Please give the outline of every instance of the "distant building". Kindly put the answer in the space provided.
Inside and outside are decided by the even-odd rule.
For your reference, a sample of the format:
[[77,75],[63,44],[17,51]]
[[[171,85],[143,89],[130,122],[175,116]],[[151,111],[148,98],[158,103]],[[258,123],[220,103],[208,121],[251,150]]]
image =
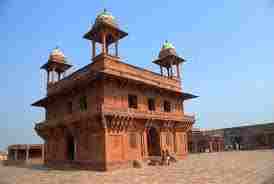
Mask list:
[[7,160],[7,153],[3,151],[0,151],[0,161]]
[[188,151],[191,153],[213,152],[217,152],[224,151],[224,140],[222,135],[218,134],[208,134],[207,131],[196,128],[194,128],[188,132]]
[[243,126],[227,128],[221,129],[209,130],[208,129],[207,134],[218,134],[224,137],[224,144],[226,149],[239,149],[244,150],[265,149],[269,149],[274,148],[274,123],[266,123],[264,124],[259,124]]
[[[169,42],[164,43],[158,57],[154,62],[160,69],[160,74],[125,63],[120,58],[118,54],[118,42],[128,34],[121,30],[117,24],[116,20],[109,12],[105,11],[98,15],[93,26],[83,37],[92,43],[92,62],[81,69],[67,76],[63,74],[72,66],[67,61],[63,53],[57,47],[50,55],[48,62],[41,67],[46,70],[48,78],[47,83],[47,93],[46,97],[34,103],[33,106],[44,107],[46,111],[45,121],[36,124],[35,129],[39,136],[45,140],[45,163],[49,166],[70,166],[86,169],[107,170],[130,166],[133,160],[140,160],[147,159],[151,156],[159,156],[162,150],[167,150],[179,159],[183,159],[187,154],[187,132],[195,122],[195,116],[185,115],[183,104],[186,100],[197,97],[184,91],[181,86],[180,67],[185,60],[177,55],[175,47]],[[100,45],[102,53],[97,53],[96,45]]]
[[43,145],[41,144],[15,144],[17,145],[12,145],[8,146],[8,158],[7,163],[10,164],[24,164],[39,163],[43,163]]

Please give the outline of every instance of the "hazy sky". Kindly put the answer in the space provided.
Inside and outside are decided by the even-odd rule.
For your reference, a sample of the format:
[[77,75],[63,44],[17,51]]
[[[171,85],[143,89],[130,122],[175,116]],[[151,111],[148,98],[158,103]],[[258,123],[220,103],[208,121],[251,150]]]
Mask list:
[[45,73],[38,68],[46,62],[50,51],[57,45],[62,49],[69,60],[74,66],[74,70],[89,63],[91,55],[90,43],[82,38],[83,34],[90,28],[96,16],[105,6],[116,18],[121,28],[130,34],[120,42],[120,53],[125,62],[154,70],[158,69],[151,62],[158,54],[164,40],[169,40],[175,45],[178,54],[189,60],[182,66],[183,90],[201,96],[197,99],[188,101],[185,105],[186,112],[197,113],[197,121],[195,126],[205,128],[217,128],[235,126],[251,123],[270,121],[274,120],[274,33],[274,7],[270,0],[226,0],[188,1],[184,0],[156,1],[141,0],[135,1],[116,0],[94,1],[67,1],[63,0],[51,1],[27,0],[29,1],[0,0],[0,50],[1,55],[0,72],[1,93],[0,98],[0,149],[4,149],[8,144],[29,143],[37,143],[41,141],[33,129],[35,123],[44,119],[43,110],[29,105],[45,95]]

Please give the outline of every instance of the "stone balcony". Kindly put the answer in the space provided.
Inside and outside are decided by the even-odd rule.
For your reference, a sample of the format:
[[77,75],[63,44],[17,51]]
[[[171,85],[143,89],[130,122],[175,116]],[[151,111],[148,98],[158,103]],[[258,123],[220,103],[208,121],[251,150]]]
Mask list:
[[[194,123],[195,121],[195,116],[190,115],[186,115],[182,113],[178,112],[166,112],[148,111],[144,111],[133,109],[116,109],[108,107],[103,107],[102,110],[102,114],[108,116],[126,116],[138,119],[158,120],[173,121],[185,123],[183,122],[189,122]],[[54,127],[66,123],[80,122],[82,120],[86,120],[92,118],[97,115],[97,117],[100,117],[100,113],[90,112],[91,111],[87,111],[85,112],[77,112],[63,116],[64,117],[54,118],[56,119],[45,120],[41,122],[36,123],[35,128],[38,129],[43,127],[46,126]]]
[[88,111],[84,112],[77,112],[70,114],[68,114],[64,116],[58,118],[45,120],[37,123],[35,125],[35,129],[39,129],[45,126],[53,127],[61,125],[64,125],[64,123],[69,124],[69,123],[78,122],[82,120],[85,120],[91,117],[91,116],[95,114]]
[[174,121],[183,122],[195,122],[195,116],[193,115],[186,115],[182,112],[170,112],[152,111],[136,109],[131,109],[127,108],[121,109],[113,108],[109,106],[104,106],[102,107],[102,111],[105,115],[118,116],[127,116],[132,117],[138,119],[158,120]]

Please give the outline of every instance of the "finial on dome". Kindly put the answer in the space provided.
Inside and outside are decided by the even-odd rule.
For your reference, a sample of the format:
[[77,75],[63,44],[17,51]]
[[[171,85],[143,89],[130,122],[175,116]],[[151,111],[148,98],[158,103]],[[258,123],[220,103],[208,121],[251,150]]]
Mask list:
[[175,48],[172,43],[167,40],[165,40],[165,44],[164,42],[162,49],[175,49]]
[[96,18],[95,23],[102,23],[102,22],[114,25],[117,27],[118,25],[116,21],[114,16],[109,12],[108,12],[106,8],[104,8],[102,12],[98,14],[98,16]]
[[58,46],[56,46],[51,52],[49,58],[50,61],[57,62],[65,63],[66,62],[64,53],[62,52]]

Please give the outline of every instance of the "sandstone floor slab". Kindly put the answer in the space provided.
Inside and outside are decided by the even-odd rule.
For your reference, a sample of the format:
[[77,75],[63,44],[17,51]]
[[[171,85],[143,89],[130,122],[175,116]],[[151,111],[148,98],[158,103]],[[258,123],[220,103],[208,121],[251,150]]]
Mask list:
[[259,151],[241,151],[214,153],[193,154],[188,156],[188,158],[175,164],[168,166],[145,166],[140,169],[135,169],[133,168],[108,172],[81,171],[77,170],[69,170],[65,171],[59,170],[53,170],[41,167],[35,167],[23,168],[12,166],[0,166],[0,184],[78,184],[76,183],[91,184],[95,183],[102,184],[119,184],[138,184],[159,184],[161,183],[166,184],[170,183],[181,184],[274,184],[274,150],[261,150]]

